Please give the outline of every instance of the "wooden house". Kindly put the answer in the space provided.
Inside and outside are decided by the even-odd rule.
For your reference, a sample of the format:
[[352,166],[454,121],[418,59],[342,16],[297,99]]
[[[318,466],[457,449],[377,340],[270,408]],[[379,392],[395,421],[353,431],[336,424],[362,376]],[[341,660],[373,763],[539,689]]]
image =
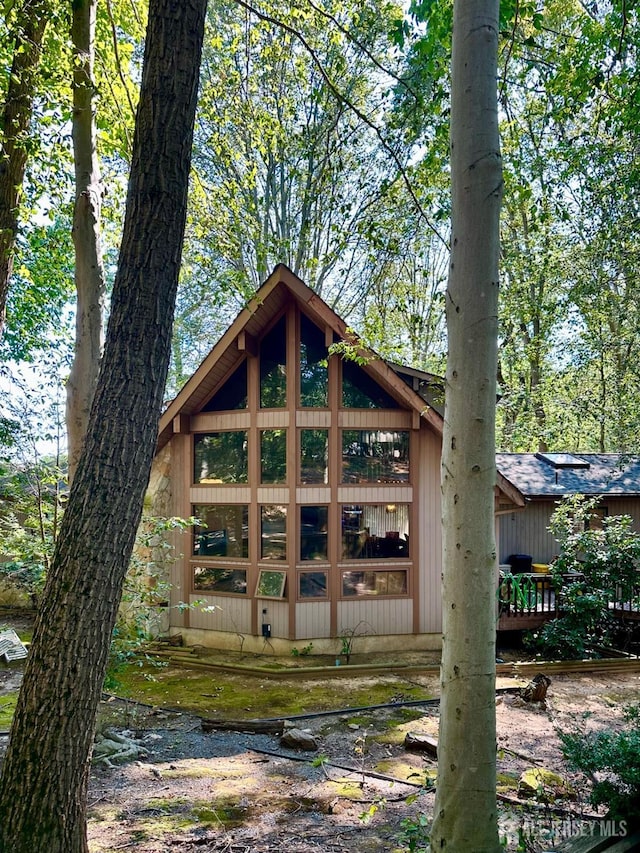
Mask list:
[[[609,454],[531,453],[519,454],[497,453],[496,464],[502,475],[525,499],[524,511],[507,512],[501,516],[497,539],[500,567],[498,631],[533,629],[560,615],[556,586],[549,572],[549,565],[559,551],[559,544],[549,529],[551,517],[563,496],[580,495],[596,498],[597,502],[589,522],[591,526],[601,524],[604,517],[626,515],[631,518],[633,531],[640,532],[640,457],[626,454]],[[610,601],[611,612],[627,620],[640,620],[637,605],[623,600]],[[565,576],[566,582],[575,582],[575,576]]]
[[[201,520],[188,542],[178,542],[179,557],[171,571],[170,633],[181,633],[189,643],[264,651],[266,642],[278,653],[312,644],[314,652],[337,650],[340,636],[357,634],[360,648],[437,648],[441,641],[441,499],[440,482],[442,381],[422,372],[389,364],[363,348],[342,320],[286,267],[279,265],[167,408],[162,417],[152,483],[158,512]],[[506,512],[524,504],[517,491],[500,478],[496,493],[496,512]]]
[[505,564],[511,554],[531,555],[533,563],[548,564],[558,552],[558,544],[548,529],[551,517],[559,501],[566,495],[582,495],[599,498],[595,516],[629,515],[633,521],[633,529],[640,532],[640,456],[620,453],[497,453],[496,464],[503,477],[521,494],[525,502],[524,511],[505,514],[501,519],[498,541],[499,560]]

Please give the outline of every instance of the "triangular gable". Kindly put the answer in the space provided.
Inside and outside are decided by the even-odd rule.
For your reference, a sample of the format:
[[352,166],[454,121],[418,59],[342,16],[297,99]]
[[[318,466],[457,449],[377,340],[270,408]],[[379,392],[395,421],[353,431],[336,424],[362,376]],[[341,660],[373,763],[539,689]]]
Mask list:
[[436,433],[442,434],[442,416],[427,405],[422,397],[408,386],[380,357],[365,347],[339,316],[289,269],[281,263],[273,272],[244,309],[239,314],[208,355],[162,414],[159,426],[158,450],[166,444],[174,432],[180,431],[178,418],[198,413],[224,378],[231,373],[245,353],[253,354],[257,353],[257,341],[283,309],[292,295],[304,311],[320,328],[324,328],[327,338],[348,342],[367,360],[362,367],[376,382],[396,399],[429,423]]
[[[285,265],[280,264],[239,314],[161,416],[159,427],[158,450],[164,446],[175,432],[180,432],[180,418],[190,416],[199,412],[222,382],[231,374],[245,354],[257,355],[259,340],[286,306],[292,295],[315,325],[325,329],[325,338],[348,342],[367,360],[362,369],[393,397],[415,413],[417,419],[423,418],[438,435],[442,435],[443,419],[441,413],[427,403],[423,395],[406,383],[400,374],[409,373],[417,378],[434,379],[428,374],[398,365],[392,366],[362,344],[359,338],[325,302]],[[518,489],[498,471],[496,486],[510,508],[524,507],[524,498]]]

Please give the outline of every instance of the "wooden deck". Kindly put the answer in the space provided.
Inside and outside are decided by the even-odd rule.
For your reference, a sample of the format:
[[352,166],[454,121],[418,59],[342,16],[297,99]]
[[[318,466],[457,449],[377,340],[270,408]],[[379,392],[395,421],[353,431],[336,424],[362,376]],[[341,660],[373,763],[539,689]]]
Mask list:
[[[500,580],[497,596],[497,631],[531,630],[541,627],[547,622],[561,615],[561,602],[553,579],[550,575],[538,573],[521,573],[508,576]],[[614,601],[609,604],[611,614],[621,620],[640,622],[640,609],[636,603]],[[564,575],[564,583],[574,582],[579,578],[575,575]]]

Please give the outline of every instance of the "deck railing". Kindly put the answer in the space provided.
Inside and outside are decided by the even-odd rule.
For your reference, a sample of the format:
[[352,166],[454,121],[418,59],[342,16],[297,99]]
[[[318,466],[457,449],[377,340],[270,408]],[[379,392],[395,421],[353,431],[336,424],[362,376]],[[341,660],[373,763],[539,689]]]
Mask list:
[[541,626],[545,622],[558,616],[558,601],[554,579],[549,575],[538,573],[519,573],[500,577],[498,589],[498,630],[511,630],[530,629]]
[[[571,574],[563,575],[561,584],[552,575],[539,573],[519,573],[501,576],[498,587],[497,598],[497,606],[498,630],[516,630],[533,629],[541,626],[546,622],[561,615],[561,591],[563,586],[584,579],[580,574]],[[630,602],[621,592],[609,605],[610,612],[620,619],[640,621],[640,584]]]

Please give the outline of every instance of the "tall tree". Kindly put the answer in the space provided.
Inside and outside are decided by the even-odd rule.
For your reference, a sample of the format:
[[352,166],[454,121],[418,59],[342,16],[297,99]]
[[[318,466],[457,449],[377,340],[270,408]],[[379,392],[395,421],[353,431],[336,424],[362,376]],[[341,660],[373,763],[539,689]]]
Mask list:
[[51,9],[49,0],[26,0],[18,4],[12,17],[13,58],[6,88],[0,135],[0,335],[4,325],[7,295],[12,271],[15,242],[18,229],[18,214],[28,154],[29,129],[31,120],[42,42]]
[[495,583],[496,557],[494,531],[495,449],[499,228],[502,180],[497,101],[498,0],[454,0],[450,149],[451,153],[452,209],[451,259],[446,299],[448,346],[442,468],[443,526],[443,648],[441,666],[441,704],[438,771],[431,849],[470,853],[496,853],[500,848],[497,827],[496,786],[495,659]]
[[73,119],[72,126],[75,172],[75,199],[73,229],[75,253],[76,313],[76,329],[74,358],[67,384],[67,428],[69,471],[69,482],[73,481],[86,433],[93,396],[98,375],[102,348],[105,283],[102,258],[100,229],[102,193],[97,146],[94,100],[95,89],[94,76],[95,39],[97,0],[75,0],[72,12],[73,72]]
[[185,221],[188,180],[206,0],[151,0],[122,247],[114,288],[104,356],[83,452],[71,490],[36,625],[2,773],[0,792],[0,853],[86,853],[86,796],[96,712],[104,676],[112,631],[149,477],[170,351],[170,338]]

